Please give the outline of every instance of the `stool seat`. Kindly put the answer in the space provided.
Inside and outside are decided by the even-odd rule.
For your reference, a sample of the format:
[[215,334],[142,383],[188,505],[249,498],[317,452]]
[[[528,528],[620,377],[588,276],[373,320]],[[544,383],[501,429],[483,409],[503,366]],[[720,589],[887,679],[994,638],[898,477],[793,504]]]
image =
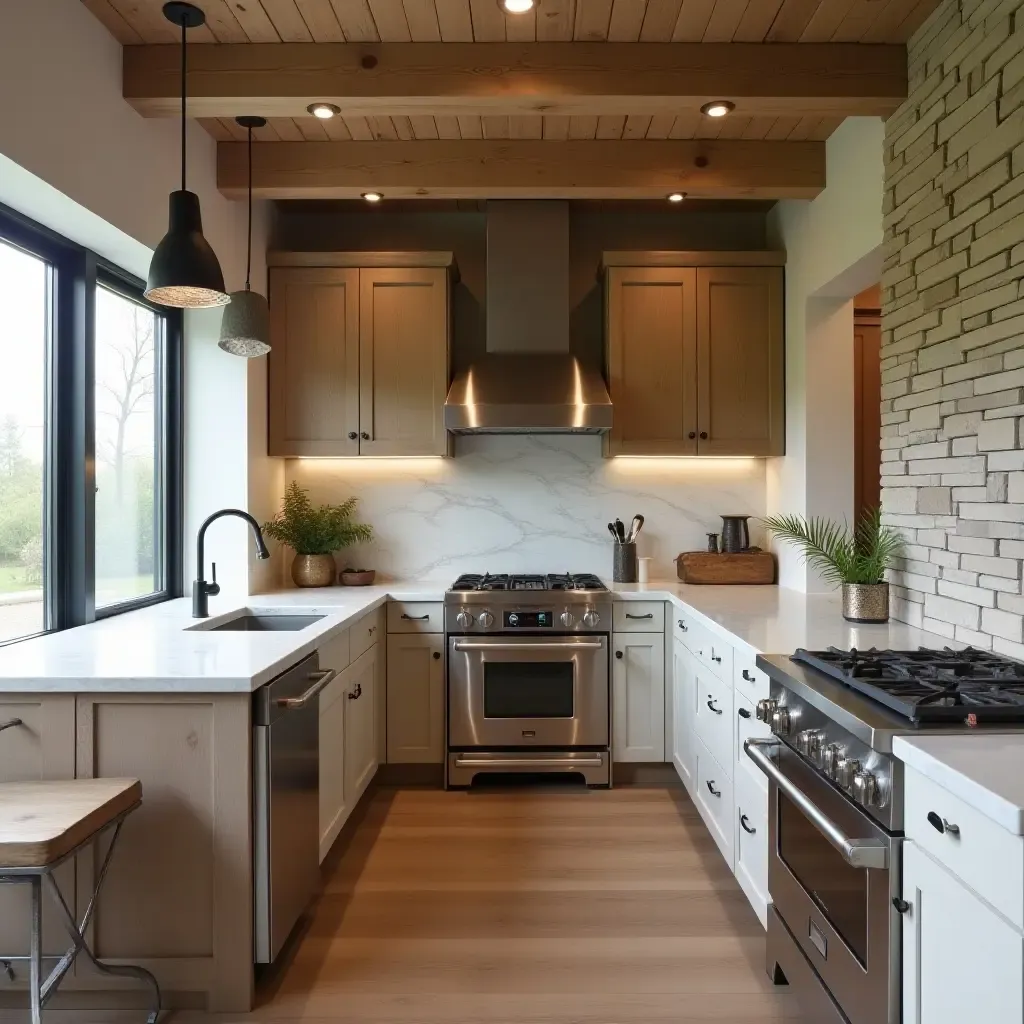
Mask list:
[[44,867],[62,859],[119,816],[140,803],[142,795],[141,783],[135,779],[114,779],[105,778],[58,781],[37,781],[0,784],[0,869]]

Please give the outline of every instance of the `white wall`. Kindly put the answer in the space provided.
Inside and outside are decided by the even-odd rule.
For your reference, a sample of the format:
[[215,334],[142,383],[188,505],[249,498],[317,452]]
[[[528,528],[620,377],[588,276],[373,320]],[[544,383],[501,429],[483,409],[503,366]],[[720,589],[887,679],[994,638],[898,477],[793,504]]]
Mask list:
[[[121,47],[77,0],[4,0],[0,48],[0,201],[71,237],[140,277],[145,277],[152,249],[167,229],[167,193],[179,187],[178,123],[141,119],[121,97]],[[265,515],[273,505],[280,466],[269,464],[258,448],[250,454],[249,411],[246,400],[250,374],[257,384],[262,370],[216,349],[220,311],[190,313],[186,322],[186,580],[193,575],[192,538],[203,516],[222,505],[252,505],[254,514]],[[241,287],[244,279],[245,207],[221,198],[215,187],[215,142],[196,124],[189,127],[189,187],[202,197],[204,232],[220,258],[229,290]],[[249,543],[240,523],[217,525],[208,550],[215,553],[222,579],[231,590],[248,590]],[[254,288],[263,286],[264,231],[262,210],[254,239]],[[250,477],[260,485],[251,489]]]
[[[780,201],[769,215],[770,243],[786,251],[787,442],[786,456],[768,461],[767,474],[767,510],[851,520],[853,512],[853,336],[852,297],[880,279],[882,257],[883,123],[879,118],[848,118],[827,142],[827,187],[814,201]],[[806,568],[791,547],[778,545],[780,584],[796,589],[816,591],[828,588]]]

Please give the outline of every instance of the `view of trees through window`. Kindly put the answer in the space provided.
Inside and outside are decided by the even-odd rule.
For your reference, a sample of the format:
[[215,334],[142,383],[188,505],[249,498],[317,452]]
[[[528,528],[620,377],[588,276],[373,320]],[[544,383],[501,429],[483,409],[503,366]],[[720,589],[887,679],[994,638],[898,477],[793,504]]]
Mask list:
[[43,631],[45,627],[44,580],[45,465],[50,267],[42,260],[0,240],[0,363],[5,367],[0,377],[0,641]]
[[96,296],[95,416],[96,476],[95,537],[96,604],[99,608],[153,593],[158,586],[155,490],[158,470],[156,387],[157,359],[161,321],[152,310],[102,285]]

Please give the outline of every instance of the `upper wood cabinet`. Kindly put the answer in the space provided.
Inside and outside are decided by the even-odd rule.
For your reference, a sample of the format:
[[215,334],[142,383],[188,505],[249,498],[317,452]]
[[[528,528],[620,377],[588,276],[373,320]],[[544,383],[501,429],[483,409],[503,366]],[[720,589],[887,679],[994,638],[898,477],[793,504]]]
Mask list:
[[362,256],[373,266],[271,266],[269,271],[272,343],[268,364],[270,456],[447,455],[448,437],[443,424],[443,407],[448,385],[450,317],[450,274],[447,266],[380,266],[379,257],[395,254],[324,254],[280,254],[278,259],[342,264]]
[[[702,254],[680,254],[680,266],[667,265],[671,253],[635,254],[643,266],[609,266],[606,283],[609,385],[614,407],[612,431],[606,436],[605,451],[607,455],[778,455],[784,452],[784,357],[783,270],[781,266],[683,265],[682,257],[698,257]],[[739,254],[715,254],[712,262]]]

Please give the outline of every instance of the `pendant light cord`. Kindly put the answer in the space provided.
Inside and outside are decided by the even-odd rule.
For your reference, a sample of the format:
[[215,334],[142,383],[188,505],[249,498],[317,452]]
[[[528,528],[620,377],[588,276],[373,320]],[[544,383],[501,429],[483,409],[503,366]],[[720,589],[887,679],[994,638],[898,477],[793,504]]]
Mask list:
[[248,136],[247,142],[248,148],[248,217],[247,240],[247,256],[245,286],[246,292],[250,291],[251,254],[252,242],[252,185],[253,171],[252,148],[253,130],[251,125],[247,128]]
[[181,183],[181,190],[186,192],[186,91],[187,69],[187,53],[186,34],[187,30],[186,19],[182,18],[181,28],[182,32],[181,51]]

